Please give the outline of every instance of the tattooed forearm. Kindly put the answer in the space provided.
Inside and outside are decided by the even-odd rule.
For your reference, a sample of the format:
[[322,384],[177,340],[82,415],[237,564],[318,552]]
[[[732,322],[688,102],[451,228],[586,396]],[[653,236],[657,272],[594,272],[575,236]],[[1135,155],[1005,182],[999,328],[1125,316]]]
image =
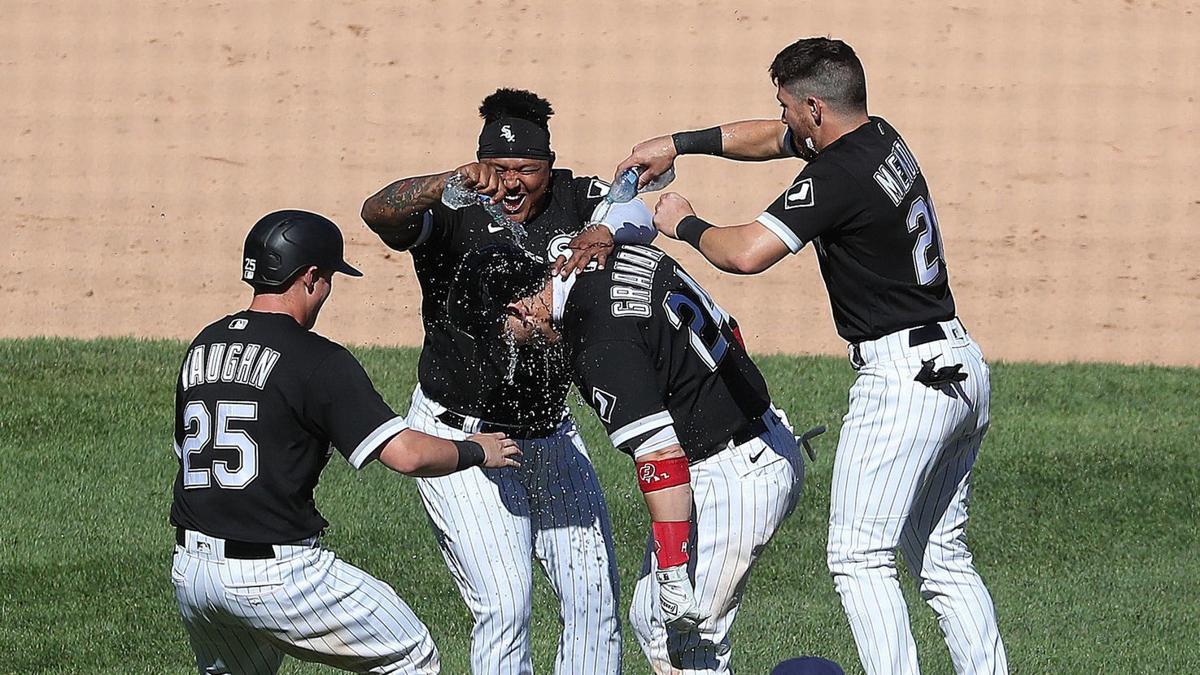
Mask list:
[[364,202],[361,215],[365,223],[382,238],[389,243],[396,239],[405,240],[411,232],[413,239],[419,232],[422,213],[429,208],[439,199],[446,179],[451,172],[403,179],[387,186]]

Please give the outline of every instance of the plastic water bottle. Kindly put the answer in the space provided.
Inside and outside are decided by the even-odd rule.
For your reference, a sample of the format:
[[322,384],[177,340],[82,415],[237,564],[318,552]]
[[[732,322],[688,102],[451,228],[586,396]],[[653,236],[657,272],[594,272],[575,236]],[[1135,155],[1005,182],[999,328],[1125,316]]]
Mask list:
[[482,204],[491,200],[487,196],[468,189],[465,185],[465,177],[460,174],[456,173],[447,178],[441,197],[442,203],[451,209],[457,210],[467,206]]
[[631,201],[638,193],[655,191],[663,189],[675,179],[674,169],[671,168],[639,190],[637,186],[639,177],[642,171],[641,167],[636,166],[627,169],[619,175],[610,188],[605,200],[611,203],[625,203]]
[[468,189],[465,184],[466,178],[460,174],[456,173],[447,178],[441,197],[442,203],[451,209],[456,210],[469,206],[481,205],[497,224],[507,228],[518,238],[518,244],[523,246],[522,242],[528,233],[522,225],[510,219],[503,211],[500,205],[492,202],[490,197]]

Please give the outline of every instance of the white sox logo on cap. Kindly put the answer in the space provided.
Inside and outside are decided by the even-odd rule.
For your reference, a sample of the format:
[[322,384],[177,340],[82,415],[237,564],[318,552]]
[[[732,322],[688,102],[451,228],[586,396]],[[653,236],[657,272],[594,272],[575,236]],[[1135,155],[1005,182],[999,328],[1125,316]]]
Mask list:
[[501,127],[501,136],[507,141],[512,143],[516,141],[516,137],[512,130],[510,126],[506,124]]
[[785,209],[789,209],[814,206],[815,198],[813,186],[811,178],[807,178],[794,184],[785,194],[785,201],[784,205]]

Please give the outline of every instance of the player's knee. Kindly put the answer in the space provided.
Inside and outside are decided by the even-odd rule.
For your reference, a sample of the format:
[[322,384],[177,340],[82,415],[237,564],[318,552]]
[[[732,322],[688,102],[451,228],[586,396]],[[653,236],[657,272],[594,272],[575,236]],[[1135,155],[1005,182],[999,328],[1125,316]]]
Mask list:
[[827,568],[836,581],[840,577],[860,577],[874,575],[896,575],[895,551],[890,549],[874,548],[868,549],[838,548],[830,547],[827,551]]
[[430,635],[428,633],[413,647],[405,652],[394,655],[394,657],[387,665],[375,668],[370,672],[391,673],[416,673],[422,675],[436,675],[441,672],[440,655]]
[[487,598],[485,604],[476,616],[476,624],[482,628],[486,628],[486,632],[496,636],[519,636],[524,634],[527,630],[531,615],[531,598],[526,594],[521,595],[504,595]]

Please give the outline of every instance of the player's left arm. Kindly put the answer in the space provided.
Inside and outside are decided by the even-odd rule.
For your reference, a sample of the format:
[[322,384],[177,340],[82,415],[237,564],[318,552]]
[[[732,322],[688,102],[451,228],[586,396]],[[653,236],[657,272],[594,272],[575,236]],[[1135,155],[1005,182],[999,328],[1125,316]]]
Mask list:
[[[767,269],[788,255],[789,247],[758,220],[739,225],[706,228],[698,239],[698,250],[715,266],[724,271],[736,274],[757,274]],[[697,216],[686,198],[672,192],[663,195],[656,206],[654,220],[656,227],[668,237],[680,240],[679,225],[685,218]]]
[[655,226],[667,236],[688,242],[721,270],[739,274],[756,274],[772,266],[789,253],[798,253],[806,243],[838,227],[866,206],[856,180],[844,169],[829,162],[815,162],[809,164],[785,190],[752,222],[731,227],[716,227],[697,216],[689,202],[677,193],[665,193],[656,205]]

